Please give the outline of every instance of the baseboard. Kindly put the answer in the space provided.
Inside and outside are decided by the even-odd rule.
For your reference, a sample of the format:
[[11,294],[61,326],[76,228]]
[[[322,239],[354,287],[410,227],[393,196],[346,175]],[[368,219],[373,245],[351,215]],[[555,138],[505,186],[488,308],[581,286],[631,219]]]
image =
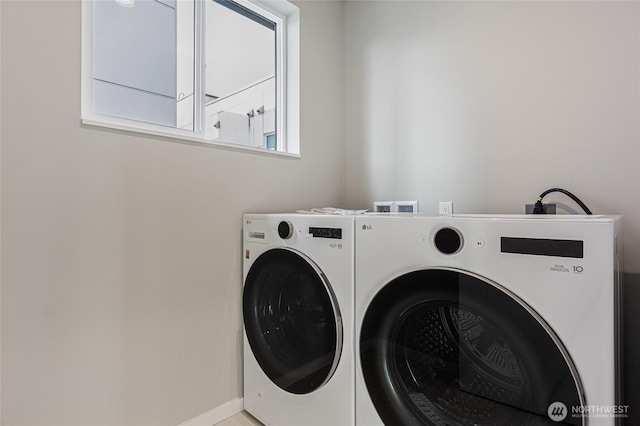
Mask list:
[[206,412],[179,425],[180,426],[212,426],[242,411],[244,406],[243,397],[239,397]]

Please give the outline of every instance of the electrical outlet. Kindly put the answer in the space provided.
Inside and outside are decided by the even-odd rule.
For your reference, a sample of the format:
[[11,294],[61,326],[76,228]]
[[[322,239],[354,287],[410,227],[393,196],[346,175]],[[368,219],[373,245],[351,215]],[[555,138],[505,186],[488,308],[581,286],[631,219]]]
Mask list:
[[449,201],[447,202],[440,202],[439,205],[439,214],[442,215],[448,216],[453,214],[453,202]]
[[[556,204],[554,203],[543,203],[543,208],[545,212],[545,214],[556,214]],[[535,204],[531,203],[526,203],[525,206],[525,214],[533,214],[533,209],[534,211]]]

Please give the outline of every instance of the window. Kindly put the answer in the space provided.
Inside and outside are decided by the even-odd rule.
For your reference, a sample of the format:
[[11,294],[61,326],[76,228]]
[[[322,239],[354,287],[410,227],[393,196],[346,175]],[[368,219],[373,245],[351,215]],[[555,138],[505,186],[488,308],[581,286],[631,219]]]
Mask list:
[[269,6],[257,1],[241,0],[94,0],[83,2],[83,26],[82,119],[84,123],[209,143],[294,154],[299,154],[299,9],[285,0],[268,1]]

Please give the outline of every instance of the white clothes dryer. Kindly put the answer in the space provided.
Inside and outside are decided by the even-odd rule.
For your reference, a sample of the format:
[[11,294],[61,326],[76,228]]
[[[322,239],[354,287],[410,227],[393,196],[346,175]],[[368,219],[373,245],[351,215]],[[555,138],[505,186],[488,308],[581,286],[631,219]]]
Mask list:
[[246,410],[266,425],[287,426],[323,426],[327,425],[348,426],[354,424],[354,358],[353,335],[354,269],[354,217],[345,215],[277,214],[261,215],[249,214],[244,216],[244,283],[243,296],[244,338],[244,402]]
[[441,425],[615,425],[625,416],[625,407],[620,405],[619,281],[621,259],[620,216],[419,216],[367,215],[356,217],[356,424],[364,426]]

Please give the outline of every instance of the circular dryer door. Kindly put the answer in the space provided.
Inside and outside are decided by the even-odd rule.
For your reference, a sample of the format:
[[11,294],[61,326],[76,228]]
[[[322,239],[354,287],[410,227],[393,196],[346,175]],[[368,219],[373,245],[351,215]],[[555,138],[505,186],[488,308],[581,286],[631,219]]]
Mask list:
[[582,426],[584,419],[572,413],[572,408],[583,405],[581,385],[569,356],[549,326],[530,308],[498,285],[473,274],[449,269],[427,269],[406,274],[388,283],[376,296],[368,307],[363,321],[359,343],[362,372],[369,395],[380,417],[386,425],[554,425],[558,422]]
[[289,249],[280,248],[270,250],[260,255],[251,266],[245,281],[243,299],[243,312],[246,335],[255,359],[270,380],[285,391],[296,394],[307,394],[323,386],[332,376],[338,364],[342,346],[342,320],[335,296],[328,281],[316,264],[303,254]]

